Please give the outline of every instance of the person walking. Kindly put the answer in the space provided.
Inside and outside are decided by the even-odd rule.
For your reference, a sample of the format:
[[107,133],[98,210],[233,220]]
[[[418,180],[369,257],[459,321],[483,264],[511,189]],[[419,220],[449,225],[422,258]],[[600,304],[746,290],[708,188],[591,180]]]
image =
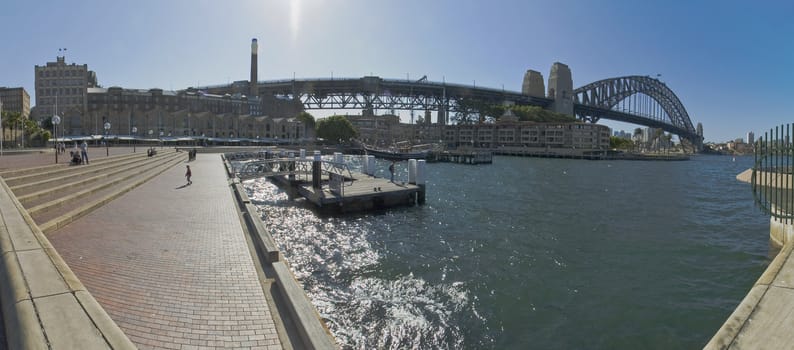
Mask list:
[[392,161],[391,166],[390,164],[389,169],[391,176],[391,180],[392,184],[394,182],[395,166],[395,161]]
[[186,171],[185,176],[187,180],[188,183],[186,184],[191,185],[192,183],[191,178],[192,174],[191,170],[188,164],[186,167],[187,168]]
[[84,139],[80,146],[81,157],[83,164],[89,164],[87,153],[87,148],[88,146],[86,141]]

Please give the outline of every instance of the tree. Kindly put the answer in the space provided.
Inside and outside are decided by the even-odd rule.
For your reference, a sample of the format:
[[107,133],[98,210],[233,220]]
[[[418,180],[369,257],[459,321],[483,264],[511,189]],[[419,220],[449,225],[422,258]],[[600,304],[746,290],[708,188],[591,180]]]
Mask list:
[[543,123],[570,123],[578,121],[575,117],[560,113],[550,111],[538,106],[519,105],[505,106],[501,104],[495,104],[480,100],[474,99],[462,99],[457,102],[457,113],[452,119],[458,124],[481,124],[488,121],[498,121],[501,116],[509,109],[520,121],[525,121]]
[[451,119],[458,124],[482,124],[488,121],[494,121],[505,112],[503,105],[490,103],[479,99],[467,98],[457,100],[457,114]]
[[22,116],[20,112],[4,111],[2,113],[2,127],[0,131],[3,136],[2,141],[7,144],[10,142],[15,144],[16,140],[12,139],[13,140],[6,139],[6,131],[10,128],[12,137],[15,137],[18,125],[22,119]]
[[330,141],[348,142],[350,139],[355,138],[358,134],[357,132],[348,119],[345,116],[337,115],[318,120],[316,126],[317,137]]
[[520,121],[525,121],[547,123],[569,123],[578,121],[575,117],[547,110],[537,106],[516,105],[508,107]]
[[628,150],[632,148],[634,144],[631,140],[624,138],[614,136],[610,136],[610,148],[615,149],[621,149]]
[[297,115],[296,118],[299,121],[304,124],[304,134],[308,138],[313,138],[315,133],[316,123],[315,118],[308,112],[303,111]]

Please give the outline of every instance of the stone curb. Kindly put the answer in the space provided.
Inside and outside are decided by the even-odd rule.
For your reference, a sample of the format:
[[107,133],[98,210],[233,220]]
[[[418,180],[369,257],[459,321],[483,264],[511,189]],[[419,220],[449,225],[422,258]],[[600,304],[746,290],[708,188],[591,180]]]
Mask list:
[[[320,319],[319,314],[290,270],[285,261],[280,259],[280,254],[273,240],[259,216],[255,206],[251,203],[242,186],[236,178],[230,178],[231,187],[237,201],[238,208],[242,213],[252,239],[255,243],[257,250],[265,254],[265,260],[272,268],[275,274],[274,283],[282,295],[304,345],[308,349],[339,349],[333,337]],[[227,169],[227,174],[233,174],[230,163],[224,159],[224,163]]]
[[[72,347],[68,344],[78,344],[85,349],[135,349],[135,347],[86,290],[71,270],[66,265],[47,239],[34,223],[4,181],[0,178],[0,190],[4,191],[2,229],[0,233],[0,246],[2,246],[3,258],[0,262],[0,277],[5,283],[0,284],[0,301],[2,305],[8,345],[11,349],[44,349],[62,347]],[[15,240],[20,240],[26,250],[17,250]],[[23,265],[19,254],[24,254],[27,267]]]
[[273,263],[280,261],[280,251],[270,235],[267,232],[262,221],[259,217],[258,212],[255,205],[251,204],[249,199],[245,192],[244,187],[240,184],[234,184],[234,191],[238,198],[238,204],[242,212],[247,228],[251,234],[255,245],[258,251],[263,254],[267,263]]
[[703,349],[727,349],[732,345],[743,328],[750,322],[750,318],[760,303],[791,254],[794,249],[794,244],[790,243],[785,245],[762,274],[748,293],[721,327]]

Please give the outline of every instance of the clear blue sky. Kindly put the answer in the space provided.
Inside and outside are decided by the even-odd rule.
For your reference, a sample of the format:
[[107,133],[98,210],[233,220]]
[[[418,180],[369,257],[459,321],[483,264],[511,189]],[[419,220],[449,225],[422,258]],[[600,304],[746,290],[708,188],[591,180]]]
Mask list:
[[47,1],[5,1],[0,8],[0,32],[3,49],[0,55],[0,86],[24,86],[34,99],[34,67],[54,60],[59,48],[67,48],[67,63],[89,64],[103,86],[174,89],[248,79],[250,38],[259,38],[259,80],[326,77],[359,77],[372,74],[387,78],[418,78],[424,75],[433,80],[519,90],[526,69],[539,70],[547,80],[551,64],[557,60],[571,66],[575,87],[605,78],[628,75],[660,75],[684,103],[693,121],[704,124],[706,141],[724,142],[754,131],[758,134],[776,125],[794,121],[794,1],[661,1],[655,4],[640,1],[410,0],[393,1],[359,0],[202,1],[170,0],[107,1],[103,0]]

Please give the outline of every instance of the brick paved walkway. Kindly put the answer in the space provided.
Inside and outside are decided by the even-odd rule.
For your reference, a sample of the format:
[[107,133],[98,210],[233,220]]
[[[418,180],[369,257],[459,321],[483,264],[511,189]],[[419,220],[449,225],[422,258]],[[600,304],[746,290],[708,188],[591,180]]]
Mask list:
[[199,154],[196,161],[189,163],[193,173],[193,185],[185,187],[185,165],[179,165],[88,215],[49,235],[51,242],[86,287],[133,342],[142,349],[156,348],[179,349],[206,348],[249,348],[280,349],[280,344],[269,308],[257,277],[219,155],[215,154]]

